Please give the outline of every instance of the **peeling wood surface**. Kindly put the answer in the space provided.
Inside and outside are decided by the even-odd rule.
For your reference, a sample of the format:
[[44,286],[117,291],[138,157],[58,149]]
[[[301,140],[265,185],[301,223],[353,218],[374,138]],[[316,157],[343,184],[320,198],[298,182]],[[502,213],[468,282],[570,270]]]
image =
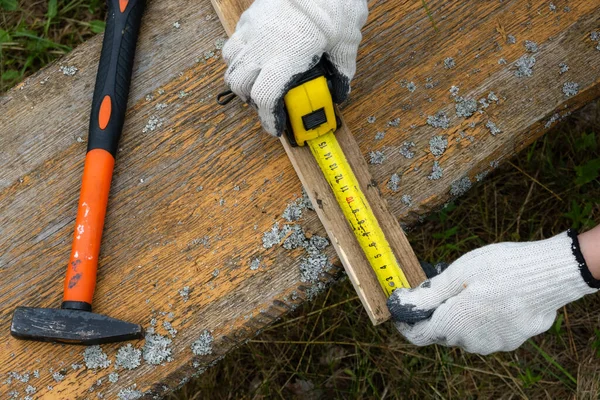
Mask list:
[[[71,363],[83,363],[83,348],[18,341],[9,336],[10,313],[18,305],[53,307],[60,305],[63,275],[68,258],[86,144],[76,139],[85,137],[101,37],[94,38],[0,98],[0,193],[0,327],[0,398],[15,390],[24,398],[27,385],[37,388],[34,398],[85,399],[100,393],[114,399],[120,390],[133,387],[152,396],[173,389],[301,301],[308,286],[300,281],[298,267],[303,251],[262,248],[262,234],[273,226],[291,200],[301,195],[301,185],[280,143],[262,133],[253,111],[239,103],[223,109],[214,105],[214,96],[222,87],[223,65],[214,41],[226,36],[208,0],[150,3],[141,35],[129,109],[109,205],[94,311],[145,325],[155,316],[159,325],[173,312],[172,324],[179,332],[173,340],[173,361],[159,367],[145,364],[132,371],[119,370],[119,382],[112,384],[105,378],[114,369],[71,370]],[[419,2],[373,2],[350,101],[341,110],[364,155],[379,149],[388,157],[382,165],[369,165],[370,171],[395,215],[407,225],[448,201],[452,182],[467,176],[474,183],[477,175],[491,170],[490,163],[506,159],[544,133],[556,119],[600,96],[600,53],[588,34],[600,28],[600,11],[594,1],[555,1],[557,12],[551,12],[546,1],[477,2],[429,0],[436,31]],[[449,88],[457,84],[461,96],[480,99],[492,91],[501,99],[467,120],[456,117]],[[524,39],[539,43],[533,77],[516,78],[512,64],[525,53]],[[215,338],[213,355],[194,357],[189,347],[206,328]],[[301,223],[307,234],[326,235],[315,213],[306,211]],[[449,149],[437,159],[429,152],[429,140],[436,135],[447,135]],[[446,109],[451,125],[445,130],[427,126],[426,118]],[[415,156],[409,160],[397,153],[404,142],[413,140]],[[577,95],[566,99],[561,87],[571,80],[581,87]],[[403,176],[399,192],[391,192],[386,185],[393,172]],[[441,179],[432,181],[427,178],[436,159],[445,171]],[[29,382],[5,381],[10,371],[30,374]],[[59,65],[75,65],[80,71],[71,78],[58,72]],[[165,119],[154,131],[142,132],[152,116]],[[492,120],[503,132],[493,137],[484,124]],[[102,347],[113,363],[119,344]],[[62,382],[55,382],[49,369],[67,374]],[[454,57],[456,68],[444,69],[444,58]],[[250,270],[251,260],[260,256],[262,268]],[[191,290],[187,301],[177,292],[187,285]],[[565,61],[570,70],[560,76],[558,65]],[[417,84],[414,93],[404,87],[403,80]],[[505,35],[515,35],[517,44],[506,44]],[[387,132],[381,141],[373,140],[377,131]],[[402,195],[411,195],[411,207],[402,202]],[[333,262],[336,258],[331,246],[326,252]],[[387,123],[400,117],[397,128]],[[156,332],[168,335],[160,325]],[[501,57],[509,64],[497,64]]]

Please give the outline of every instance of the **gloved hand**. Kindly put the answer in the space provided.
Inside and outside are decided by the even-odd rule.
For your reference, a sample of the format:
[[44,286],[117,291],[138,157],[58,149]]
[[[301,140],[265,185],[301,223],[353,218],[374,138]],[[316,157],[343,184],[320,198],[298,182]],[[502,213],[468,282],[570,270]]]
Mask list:
[[223,56],[228,66],[224,79],[233,92],[258,108],[259,116],[264,128],[272,135],[280,135],[283,131],[286,121],[283,98],[296,79],[315,65],[325,53],[334,69],[332,95],[335,102],[344,101],[350,91],[350,82],[355,73],[357,50],[362,37],[360,30],[366,21],[368,13],[367,0],[255,0],[251,7],[243,13],[234,33],[223,49]]
[[485,355],[500,351],[511,351],[517,348],[529,338],[548,330],[552,325],[559,308],[588,294],[596,292],[600,284],[591,274],[580,251],[576,233],[568,231],[546,240],[522,243],[502,243],[489,245],[466,254],[453,263],[442,273],[414,289],[397,289],[388,300],[388,305],[399,331],[412,343],[421,346],[436,344],[461,347],[466,351]]

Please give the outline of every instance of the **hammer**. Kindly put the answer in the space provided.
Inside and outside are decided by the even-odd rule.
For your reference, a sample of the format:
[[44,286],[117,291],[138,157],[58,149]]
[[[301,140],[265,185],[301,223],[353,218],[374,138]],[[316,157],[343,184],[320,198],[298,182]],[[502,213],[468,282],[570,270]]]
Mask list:
[[107,20],[93,97],[88,142],[71,254],[64,284],[64,295],[61,309],[18,307],[14,313],[11,326],[11,335],[20,339],[89,345],[123,341],[142,338],[144,333],[142,326],[91,312],[96,279],[101,240],[116,154],[125,118],[137,39],[146,0],[108,0]]

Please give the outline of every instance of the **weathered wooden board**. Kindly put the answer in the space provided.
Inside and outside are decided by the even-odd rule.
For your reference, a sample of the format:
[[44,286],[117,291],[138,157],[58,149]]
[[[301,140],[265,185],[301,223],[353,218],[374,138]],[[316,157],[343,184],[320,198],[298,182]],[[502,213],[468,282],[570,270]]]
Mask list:
[[[110,201],[94,311],[148,325],[152,317],[158,318],[157,333],[168,335],[160,325],[168,318],[179,332],[172,342],[173,360],[159,367],[144,363],[133,371],[118,370],[118,383],[108,383],[107,376],[114,369],[72,370],[72,363],[82,363],[83,348],[17,341],[9,336],[10,315],[16,305],[59,306],[74,220],[85,145],[76,139],[84,138],[101,38],[93,39],[56,64],[35,75],[0,99],[0,328],[0,399],[15,389],[23,398],[28,384],[35,388],[34,398],[87,399],[102,393],[107,399],[132,386],[151,397],[173,389],[303,299],[311,285],[301,282],[299,268],[304,251],[262,247],[262,235],[278,221],[287,204],[301,193],[301,185],[280,143],[262,133],[253,112],[240,104],[224,108],[214,106],[214,96],[222,87],[223,66],[214,42],[226,36],[208,1],[151,2],[142,31],[128,115]],[[589,33],[599,29],[600,11],[592,1],[555,1],[557,12],[550,11],[547,1],[468,2],[428,0],[436,30],[419,2],[374,2],[361,49],[352,98],[341,109],[364,154],[381,149],[388,157],[382,165],[370,165],[370,171],[396,216],[408,226],[449,199],[452,182],[467,176],[474,182],[477,175],[491,169],[490,162],[507,158],[541,135],[558,118],[599,96],[600,54]],[[501,100],[466,120],[455,116],[450,86],[460,86],[460,95],[480,99],[493,90]],[[512,64],[525,53],[524,39],[540,44],[532,77],[516,78]],[[435,158],[428,149],[433,135],[447,135],[449,149],[438,159],[445,175],[435,182],[428,179]],[[189,347],[207,328],[215,338],[212,355],[194,357]],[[326,235],[315,213],[306,211],[300,222],[307,234]],[[447,110],[451,124],[446,131],[428,126],[425,119],[440,110]],[[404,142],[413,140],[415,156],[408,160],[397,153]],[[578,82],[580,93],[567,99],[562,91],[564,82]],[[392,172],[403,175],[398,193],[386,188]],[[73,78],[60,74],[58,65],[75,65],[80,70]],[[28,383],[5,379],[10,371],[30,374]],[[153,116],[165,119],[154,131],[141,132]],[[113,363],[119,344],[102,347]],[[485,126],[490,119],[503,131],[494,137]],[[447,56],[456,59],[456,68],[445,69],[442,62]],[[56,383],[51,373],[64,370],[65,379]],[[187,302],[178,292],[187,285],[191,288]],[[502,34],[516,36],[517,44],[506,44]],[[417,84],[414,93],[403,86],[403,80]],[[262,266],[254,271],[249,265],[259,256]],[[570,71],[559,75],[559,63],[566,62]],[[386,131],[384,139],[374,141],[376,131]],[[402,202],[402,195],[411,195],[411,207]],[[400,117],[398,127],[387,123]],[[335,261],[332,247],[325,252]],[[424,87],[431,76],[432,89]],[[497,64],[503,57],[509,64]]]
[[[312,203],[317,205],[315,209],[339,258],[361,301],[372,323],[376,325],[385,322],[391,317],[386,304],[387,298],[381,288],[376,276],[358,243],[321,170],[308,147],[293,147],[285,134],[281,136],[281,142],[304,188]],[[353,170],[362,189],[398,262],[412,288],[425,281],[426,277],[415,254],[398,221],[391,212],[377,185],[373,183],[366,161],[353,135],[345,122],[342,114],[338,112],[341,125],[336,134],[350,166]],[[243,10],[250,6],[254,0],[211,0],[227,33],[233,32]]]

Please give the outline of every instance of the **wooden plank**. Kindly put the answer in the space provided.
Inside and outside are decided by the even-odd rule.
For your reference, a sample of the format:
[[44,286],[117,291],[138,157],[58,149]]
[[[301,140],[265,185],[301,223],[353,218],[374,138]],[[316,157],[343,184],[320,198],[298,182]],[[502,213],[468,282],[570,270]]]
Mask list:
[[[169,319],[178,332],[172,343],[173,360],[160,367],[145,363],[131,371],[120,369],[118,383],[109,383],[107,377],[114,369],[71,369],[71,364],[83,363],[82,348],[13,340],[9,335],[10,314],[17,305],[52,307],[60,303],[64,270],[67,264],[86,144],[76,139],[85,136],[101,37],[95,38],[7,93],[0,100],[0,303],[0,399],[15,389],[23,398],[28,384],[36,388],[36,398],[87,399],[102,393],[107,399],[134,385],[149,398],[171,391],[302,301],[316,285],[301,281],[299,266],[306,253],[277,246],[264,250],[261,237],[277,222],[288,203],[301,194],[301,184],[280,144],[262,133],[253,111],[240,104],[224,108],[214,106],[214,97],[222,88],[223,64],[214,43],[226,35],[209,1],[174,1],[150,2],[142,31],[128,114],[109,205],[94,311],[146,325],[155,317],[159,334],[168,335],[161,323]],[[588,33],[599,28],[600,9],[589,1],[556,2],[559,12],[550,12],[546,1],[473,2],[432,0],[428,1],[437,32],[418,2],[374,2],[364,36],[351,100],[341,108],[364,156],[374,149],[384,151],[388,159],[381,165],[369,165],[369,170],[395,216],[408,226],[449,200],[452,182],[464,177],[474,178],[492,169],[489,162],[506,159],[536,139],[558,118],[600,96],[598,52]],[[466,120],[455,116],[448,89],[460,85],[461,95],[480,99],[493,90],[501,100]],[[515,78],[512,64],[525,53],[524,39],[540,44],[532,77]],[[429,151],[429,141],[433,135],[447,135],[449,149],[438,159],[445,175],[435,182],[428,179],[435,158]],[[189,348],[205,329],[213,331],[213,354],[195,357]],[[299,223],[308,235],[326,235],[316,213],[305,210]],[[447,131],[430,127],[424,121],[439,110],[447,110],[451,122]],[[415,156],[408,160],[397,153],[405,140],[415,142]],[[565,98],[561,86],[571,80],[581,86],[577,96]],[[399,192],[389,190],[386,183],[393,172],[403,176]],[[60,74],[59,65],[74,65],[80,69],[73,78]],[[10,371],[31,374],[28,383],[7,379]],[[161,127],[142,133],[151,117],[164,118]],[[113,364],[120,344],[102,346]],[[504,131],[493,137],[485,126],[490,119]],[[507,45],[497,29],[516,36],[516,45]],[[443,59],[454,56],[457,68],[444,69]],[[410,93],[401,80],[414,81],[418,88]],[[184,301],[178,290],[190,286],[189,300]],[[63,370],[66,378],[57,383],[51,374]],[[567,74],[558,74],[561,61],[570,65]],[[332,245],[324,251],[339,266]],[[386,131],[384,139],[373,141],[376,131]],[[403,194],[412,196],[411,207],[402,201]],[[262,267],[249,269],[258,256]],[[425,88],[428,77],[436,86]],[[387,123],[399,117],[398,127]],[[505,57],[507,65],[497,63]]]
[[211,0],[214,8],[228,36],[230,36],[234,33],[237,22],[242,13],[249,7],[253,0]]
[[[308,148],[292,147],[286,135],[282,135],[281,141],[292,164],[313,204],[317,205],[316,210],[320,220],[324,227],[372,323],[376,325],[389,320],[390,314],[386,305],[387,298],[381,288],[376,276],[367,260],[317,163]],[[368,166],[355,139],[338,108],[338,114],[342,123],[337,135],[338,140],[378,221],[396,256],[398,262],[412,287],[417,286],[426,279],[419,262],[398,221],[391,212],[369,172]],[[252,4],[253,0],[211,0],[226,32],[230,35],[234,31],[242,12]]]

